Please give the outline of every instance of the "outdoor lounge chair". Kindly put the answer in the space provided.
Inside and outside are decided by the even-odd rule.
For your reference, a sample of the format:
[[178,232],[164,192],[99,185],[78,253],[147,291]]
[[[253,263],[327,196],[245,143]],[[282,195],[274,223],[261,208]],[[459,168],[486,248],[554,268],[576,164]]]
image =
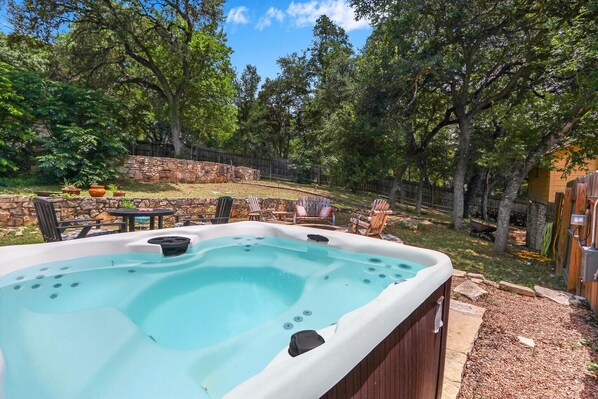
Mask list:
[[355,234],[373,237],[380,237],[386,225],[388,217],[393,212],[389,210],[374,210],[368,217],[360,214],[354,214],[350,220],[350,232]]
[[394,213],[390,209],[390,205],[385,199],[377,199],[373,201],[370,212],[358,211],[353,213],[350,219],[350,231],[355,234],[378,237],[380,237],[386,225],[388,216]]
[[215,212],[211,213],[202,213],[191,215],[188,214],[184,215],[176,215],[176,227],[181,225],[186,226],[205,224],[209,223],[214,224],[224,224],[229,222],[233,202],[233,198],[229,196],[218,197],[218,200]]
[[[88,218],[84,219],[64,220],[59,221],[56,212],[53,202],[47,198],[39,197],[34,197],[33,202],[39,227],[45,242],[52,242],[89,237],[116,233],[125,231],[125,222],[116,222],[102,223],[102,219]],[[118,226],[118,229],[100,229],[106,226]],[[67,229],[79,229],[78,231],[70,232],[66,232]]]
[[335,216],[331,201],[329,198],[319,197],[303,197],[298,200],[296,204],[296,208],[293,220],[294,223],[312,223],[325,222],[335,225]]
[[374,212],[378,211],[382,211],[387,212],[392,215],[392,211],[390,209],[390,205],[386,200],[382,199],[377,199],[373,201],[371,208],[369,212],[361,211],[355,211],[352,216],[353,217],[357,214],[364,216],[366,216],[370,220]]
[[249,220],[260,221],[275,221],[276,219],[275,215],[272,213],[276,209],[266,209],[262,210],[259,201],[256,197],[250,196],[247,200],[249,209],[248,218]]

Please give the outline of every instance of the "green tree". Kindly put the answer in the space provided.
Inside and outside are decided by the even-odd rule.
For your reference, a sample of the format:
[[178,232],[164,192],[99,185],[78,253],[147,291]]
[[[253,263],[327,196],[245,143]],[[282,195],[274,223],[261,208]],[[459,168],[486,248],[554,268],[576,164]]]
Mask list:
[[[578,149],[572,153],[570,160],[571,166],[578,165],[598,155],[598,95],[596,91],[598,84],[598,76],[595,69],[598,64],[598,32],[595,22],[598,16],[596,5],[593,2],[592,7],[582,7],[578,16],[572,20],[569,28],[551,31],[550,44],[550,57],[541,73],[534,76],[531,82],[533,90],[524,96],[511,98],[511,106],[504,108],[499,120],[506,133],[497,143],[495,152],[485,154],[483,160],[490,165],[503,171],[506,182],[498,212],[496,237],[494,249],[501,252],[506,249],[510,216],[513,202],[528,172],[543,158],[557,150],[573,146]],[[560,26],[552,20],[546,24]]]
[[282,70],[275,79],[267,79],[258,95],[258,99],[266,111],[266,117],[265,135],[272,148],[272,155],[281,158],[288,158],[293,148],[301,150],[307,149],[311,144],[307,140],[305,121],[305,107],[310,95],[309,82],[310,76],[306,56],[295,53],[288,56],[279,58],[277,62]]
[[305,161],[321,163],[326,161],[331,149],[329,144],[332,140],[331,131],[324,129],[324,124],[348,97],[350,89],[350,83],[354,78],[356,68],[353,48],[345,31],[339,26],[333,23],[326,15],[322,15],[316,21],[313,31],[313,39],[312,44],[308,50],[309,55],[308,64],[310,79],[310,94],[305,107],[305,122],[306,128],[303,149],[299,154]]
[[[411,48],[407,45],[397,46],[395,41],[388,39],[394,33],[384,25],[379,25],[374,31],[368,40],[359,61],[358,88],[355,94],[360,97],[357,115],[376,132],[377,140],[371,143],[380,142],[379,153],[385,161],[385,171],[393,176],[393,184],[389,194],[389,201],[394,205],[405,173],[410,166],[414,166],[418,171],[420,182],[418,199],[420,199],[424,183],[429,172],[428,161],[435,157],[428,156],[429,148],[443,128],[454,123],[450,113],[445,112],[447,100],[437,91],[438,81],[431,71],[424,69],[419,70],[417,49]],[[448,148],[445,148],[444,164],[447,163]],[[417,201],[418,211],[422,201]]]
[[[223,62],[221,57],[214,58],[214,47],[221,51],[224,39],[220,26],[223,19],[222,0],[135,1],[111,1],[88,0],[74,2],[66,0],[26,0],[10,2],[11,21],[19,32],[32,33],[43,39],[55,39],[68,27],[67,45],[76,56],[80,67],[89,74],[120,84],[133,84],[157,94],[164,102],[171,133],[170,138],[177,154],[182,152],[183,111],[195,112],[192,95],[196,91],[205,92],[205,85],[197,80],[206,77],[205,69]],[[206,115],[214,114],[208,110],[200,120],[206,121]],[[220,46],[213,46],[215,40]]]
[[467,168],[472,156],[471,150],[474,120],[491,107],[508,100],[513,93],[520,90],[529,90],[528,82],[532,74],[543,68],[549,55],[550,33],[563,28],[577,15],[584,2],[483,1],[473,2],[461,0],[435,0],[431,1],[409,0],[398,2],[390,0],[352,0],[351,4],[355,7],[358,15],[372,20],[376,29],[383,25],[388,32],[387,41],[395,44],[401,53],[408,49],[414,49],[410,77],[414,78],[424,71],[433,74],[438,83],[435,89],[447,97],[446,113],[458,126],[459,140],[453,178],[454,195],[453,222],[455,228],[461,228],[464,205],[464,191]]
[[39,169],[44,175],[53,180],[67,179],[88,185],[107,181],[119,177],[118,168],[121,160],[128,152],[126,145],[129,138],[119,121],[122,116],[119,103],[97,91],[61,83],[49,82],[46,87],[49,94],[47,102],[35,103],[36,121],[49,135],[44,140],[45,153],[38,157]]
[[236,92],[234,103],[237,109],[238,126],[228,143],[228,147],[236,151],[249,154],[253,156],[267,156],[269,152],[270,148],[269,144],[264,135],[266,129],[264,115],[265,117],[265,109],[258,99],[259,86],[261,79],[256,67],[248,64],[235,82]]
[[22,165],[26,164],[30,155],[31,146],[37,137],[33,127],[33,122],[27,100],[21,93],[26,92],[32,93],[30,82],[32,76],[28,73],[21,73],[17,71],[10,65],[0,61],[0,174],[18,171]]

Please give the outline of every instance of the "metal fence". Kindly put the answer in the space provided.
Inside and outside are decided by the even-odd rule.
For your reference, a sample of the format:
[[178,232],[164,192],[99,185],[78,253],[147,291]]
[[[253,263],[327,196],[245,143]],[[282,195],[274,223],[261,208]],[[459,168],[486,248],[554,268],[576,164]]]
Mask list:
[[[422,205],[431,208],[447,211],[452,211],[453,207],[453,189],[449,187],[439,187],[431,185],[424,185],[422,192]],[[392,188],[393,182],[393,178],[383,178],[359,186],[360,190],[383,194],[388,194]],[[512,207],[511,222],[520,225],[524,225],[526,220],[529,201],[524,199],[516,199]],[[411,181],[402,181],[402,201],[409,204],[415,204],[417,199],[417,194],[419,183]],[[488,208],[489,214],[493,217],[497,216],[501,198],[492,196],[488,198]],[[473,206],[474,209],[479,209],[483,198],[479,195],[475,200]]]
[[[193,160],[223,163],[239,166],[245,166],[259,170],[262,178],[289,181],[311,181],[320,184],[329,184],[333,183],[328,170],[325,166],[316,165],[307,170],[301,168],[290,161],[285,159],[254,157],[211,148],[194,146],[186,148],[184,158]],[[453,210],[453,193],[452,188],[425,185],[422,194],[422,206],[449,211]],[[172,145],[145,143],[136,143],[129,148],[132,155],[137,155],[163,157],[174,157],[174,149]],[[393,178],[381,178],[374,181],[361,185],[359,190],[385,195],[389,193],[393,183]],[[518,224],[525,224],[529,200],[516,200],[513,207],[512,220]],[[402,181],[402,198],[404,202],[412,204],[416,203],[418,183],[410,181]],[[491,215],[496,215],[500,202],[500,198],[490,197],[488,201],[488,210]],[[481,202],[481,197],[477,197],[474,206],[479,206]]]

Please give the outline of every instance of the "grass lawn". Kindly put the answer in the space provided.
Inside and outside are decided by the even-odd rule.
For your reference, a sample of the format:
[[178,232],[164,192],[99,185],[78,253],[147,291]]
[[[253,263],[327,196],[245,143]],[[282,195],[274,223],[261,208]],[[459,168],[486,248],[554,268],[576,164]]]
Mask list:
[[[126,180],[118,183],[119,189],[126,191],[126,197],[157,198],[184,198],[188,197],[207,198],[214,198],[225,195],[235,198],[246,198],[252,195],[261,198],[277,198],[294,200],[312,193],[333,197],[335,202],[343,206],[353,207],[357,206],[366,207],[380,195],[369,193],[353,193],[346,190],[326,186],[306,185],[288,182],[272,181],[260,181],[255,184],[247,183],[180,184],[170,183],[149,183]],[[8,179],[0,182],[0,195],[32,195],[37,191],[60,192],[61,184],[41,184],[32,179]],[[87,190],[82,189],[81,196],[89,196]],[[106,195],[111,196],[110,191]]]
[[[123,181],[118,184],[119,189],[126,191],[126,197],[157,198],[184,198],[188,197],[207,198],[215,198],[220,196],[229,195],[235,198],[246,198],[251,195],[261,198],[269,198],[296,199],[307,194],[299,192],[277,188],[264,187],[250,184],[226,183],[202,184],[147,183],[131,181]],[[0,195],[32,195],[37,191],[42,191],[59,192],[62,187],[58,184],[52,185],[43,185],[32,183],[18,184],[0,185]],[[89,196],[87,190],[82,189],[81,196]],[[111,192],[107,192],[107,196],[111,196]],[[278,184],[282,187],[285,185]]]
[[[491,243],[469,236],[467,231],[456,231],[449,229],[450,215],[445,213],[426,209],[420,215],[416,215],[412,206],[400,206],[394,211],[402,217],[426,222],[418,224],[417,229],[413,230],[400,223],[388,227],[386,231],[401,238],[407,244],[437,250],[450,256],[455,268],[484,274],[486,278],[496,281],[504,280],[529,286],[538,285],[560,289],[564,288],[563,281],[552,274],[553,263],[517,255],[521,248],[512,246],[507,254],[497,254],[493,251]],[[289,189],[298,189],[332,196],[336,204],[342,208],[355,208],[360,204],[363,209],[367,209],[372,200],[379,196],[369,193],[353,193],[336,188],[322,187],[268,181],[258,182],[269,187],[257,185],[228,183],[195,185],[160,183],[143,183],[127,181],[118,185],[127,192],[127,197],[199,197],[210,198],[227,195],[237,198],[245,198],[251,195],[264,198],[296,199],[310,194]],[[0,246],[43,242],[37,228],[30,227],[18,230],[0,230]],[[26,183],[0,187],[0,194],[20,194],[29,195],[36,191],[58,191],[61,187]],[[337,214],[337,225],[348,225],[350,214],[347,209],[341,209]]]

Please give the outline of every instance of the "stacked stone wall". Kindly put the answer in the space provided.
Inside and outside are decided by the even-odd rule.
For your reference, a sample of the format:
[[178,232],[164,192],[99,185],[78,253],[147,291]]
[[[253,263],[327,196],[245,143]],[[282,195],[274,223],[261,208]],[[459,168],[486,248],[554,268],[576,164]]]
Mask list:
[[124,176],[137,181],[148,182],[181,183],[197,184],[254,181],[260,179],[260,171],[246,167],[210,162],[196,161],[162,157],[136,156],[129,156],[123,165],[125,170]]
[[[54,200],[59,220],[82,218],[99,218],[107,221],[117,219],[106,212],[113,209],[121,208],[120,203],[123,198],[107,197],[98,198],[88,197],[56,197]],[[200,213],[214,211],[217,204],[217,198],[127,198],[140,208],[163,208],[175,210],[175,215]],[[15,227],[33,225],[38,224],[33,204],[30,196],[0,196],[0,227]],[[270,208],[283,211],[294,209],[294,201],[281,199],[260,199],[263,209]],[[246,199],[234,199],[230,218],[239,219],[246,219],[248,214],[248,207]],[[171,216],[164,219],[167,224],[173,223],[175,218]]]

